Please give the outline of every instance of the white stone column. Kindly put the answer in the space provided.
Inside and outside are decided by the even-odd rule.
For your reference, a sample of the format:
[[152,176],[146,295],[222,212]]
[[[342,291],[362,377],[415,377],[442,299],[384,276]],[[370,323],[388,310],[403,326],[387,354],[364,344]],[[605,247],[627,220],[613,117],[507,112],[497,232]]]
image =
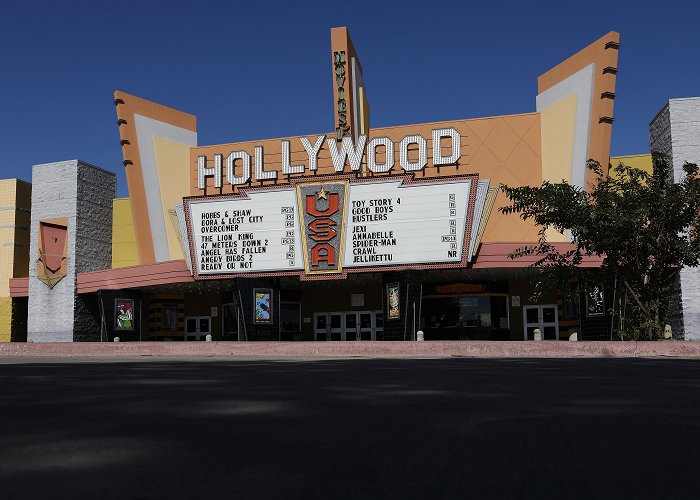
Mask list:
[[[700,98],[691,98],[671,99],[649,124],[651,149],[669,156],[672,162],[674,181],[678,182],[684,176],[683,165],[687,162],[700,164]],[[680,272],[680,278],[675,291],[676,298],[672,308],[669,320],[675,337],[690,340],[700,340],[700,268],[683,268]]]
[[[78,297],[76,291],[76,281],[77,273],[111,268],[112,203],[116,190],[116,175],[79,160],[71,160],[34,166],[32,172],[32,199],[29,260],[28,342],[71,342],[77,340],[99,340],[99,322],[96,313],[96,297]],[[51,288],[37,278],[39,250],[39,225],[41,221],[61,218],[67,219],[67,275]]]

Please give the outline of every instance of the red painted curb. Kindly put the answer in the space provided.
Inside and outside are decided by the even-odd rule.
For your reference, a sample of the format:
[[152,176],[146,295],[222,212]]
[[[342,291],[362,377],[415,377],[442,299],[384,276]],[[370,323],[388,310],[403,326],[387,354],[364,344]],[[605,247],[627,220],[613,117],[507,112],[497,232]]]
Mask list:
[[140,356],[157,357],[254,357],[299,359],[318,358],[438,358],[461,357],[488,358],[672,358],[700,358],[700,342],[692,341],[635,342],[541,342],[438,341],[432,342],[172,342],[76,343],[0,343],[0,358],[37,357],[66,357],[70,358],[99,357],[136,357]]

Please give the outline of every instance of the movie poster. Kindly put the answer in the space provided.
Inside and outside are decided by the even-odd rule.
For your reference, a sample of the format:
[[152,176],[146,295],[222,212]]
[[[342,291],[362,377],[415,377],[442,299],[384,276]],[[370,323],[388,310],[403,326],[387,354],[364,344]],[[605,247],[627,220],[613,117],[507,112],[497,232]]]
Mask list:
[[254,291],[254,323],[259,324],[269,324],[273,323],[272,291],[271,289],[262,289],[256,288]]
[[603,289],[601,286],[594,286],[588,290],[586,296],[586,308],[587,316],[602,316],[605,312],[605,307]]
[[115,299],[115,330],[126,331],[134,331],[134,299]]
[[393,284],[387,284],[387,291],[388,319],[399,319],[400,315],[400,310],[399,283]]

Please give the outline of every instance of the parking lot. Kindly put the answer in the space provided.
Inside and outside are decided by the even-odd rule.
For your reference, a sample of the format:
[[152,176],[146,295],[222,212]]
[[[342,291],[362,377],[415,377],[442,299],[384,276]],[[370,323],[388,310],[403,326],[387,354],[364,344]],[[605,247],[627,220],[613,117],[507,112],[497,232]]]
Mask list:
[[497,498],[695,498],[700,484],[700,362],[695,360],[595,359],[424,359],[227,360],[201,359],[93,359],[86,361],[59,359],[0,359],[0,499],[19,498]]

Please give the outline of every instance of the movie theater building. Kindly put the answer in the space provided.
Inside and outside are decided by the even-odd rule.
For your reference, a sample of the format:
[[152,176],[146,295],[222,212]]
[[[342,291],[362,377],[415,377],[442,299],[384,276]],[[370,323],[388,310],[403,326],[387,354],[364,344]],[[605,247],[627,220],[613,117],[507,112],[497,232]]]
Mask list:
[[[566,181],[585,188],[590,178],[584,164],[589,157],[608,165],[620,35],[609,33],[540,76],[534,111],[529,113],[373,128],[360,61],[345,27],[331,30],[331,50],[327,64],[333,91],[328,130],[298,136],[212,145],[198,145],[196,116],[118,91],[115,100],[129,199],[115,199],[115,175],[79,160],[34,166],[33,174],[28,276],[10,279],[10,294],[15,302],[27,301],[27,338],[32,341],[169,340],[201,340],[210,333],[215,340],[300,340],[315,341],[412,340],[420,329],[427,339],[532,339],[536,327],[549,339],[565,339],[575,330],[585,339],[608,334],[603,288],[582,293],[580,301],[564,301],[555,290],[538,302],[531,301],[534,274],[527,259],[512,260],[508,256],[515,248],[538,241],[538,227],[498,210],[508,202],[498,185],[538,185],[543,181]],[[548,240],[568,246],[566,235],[551,232]]]

